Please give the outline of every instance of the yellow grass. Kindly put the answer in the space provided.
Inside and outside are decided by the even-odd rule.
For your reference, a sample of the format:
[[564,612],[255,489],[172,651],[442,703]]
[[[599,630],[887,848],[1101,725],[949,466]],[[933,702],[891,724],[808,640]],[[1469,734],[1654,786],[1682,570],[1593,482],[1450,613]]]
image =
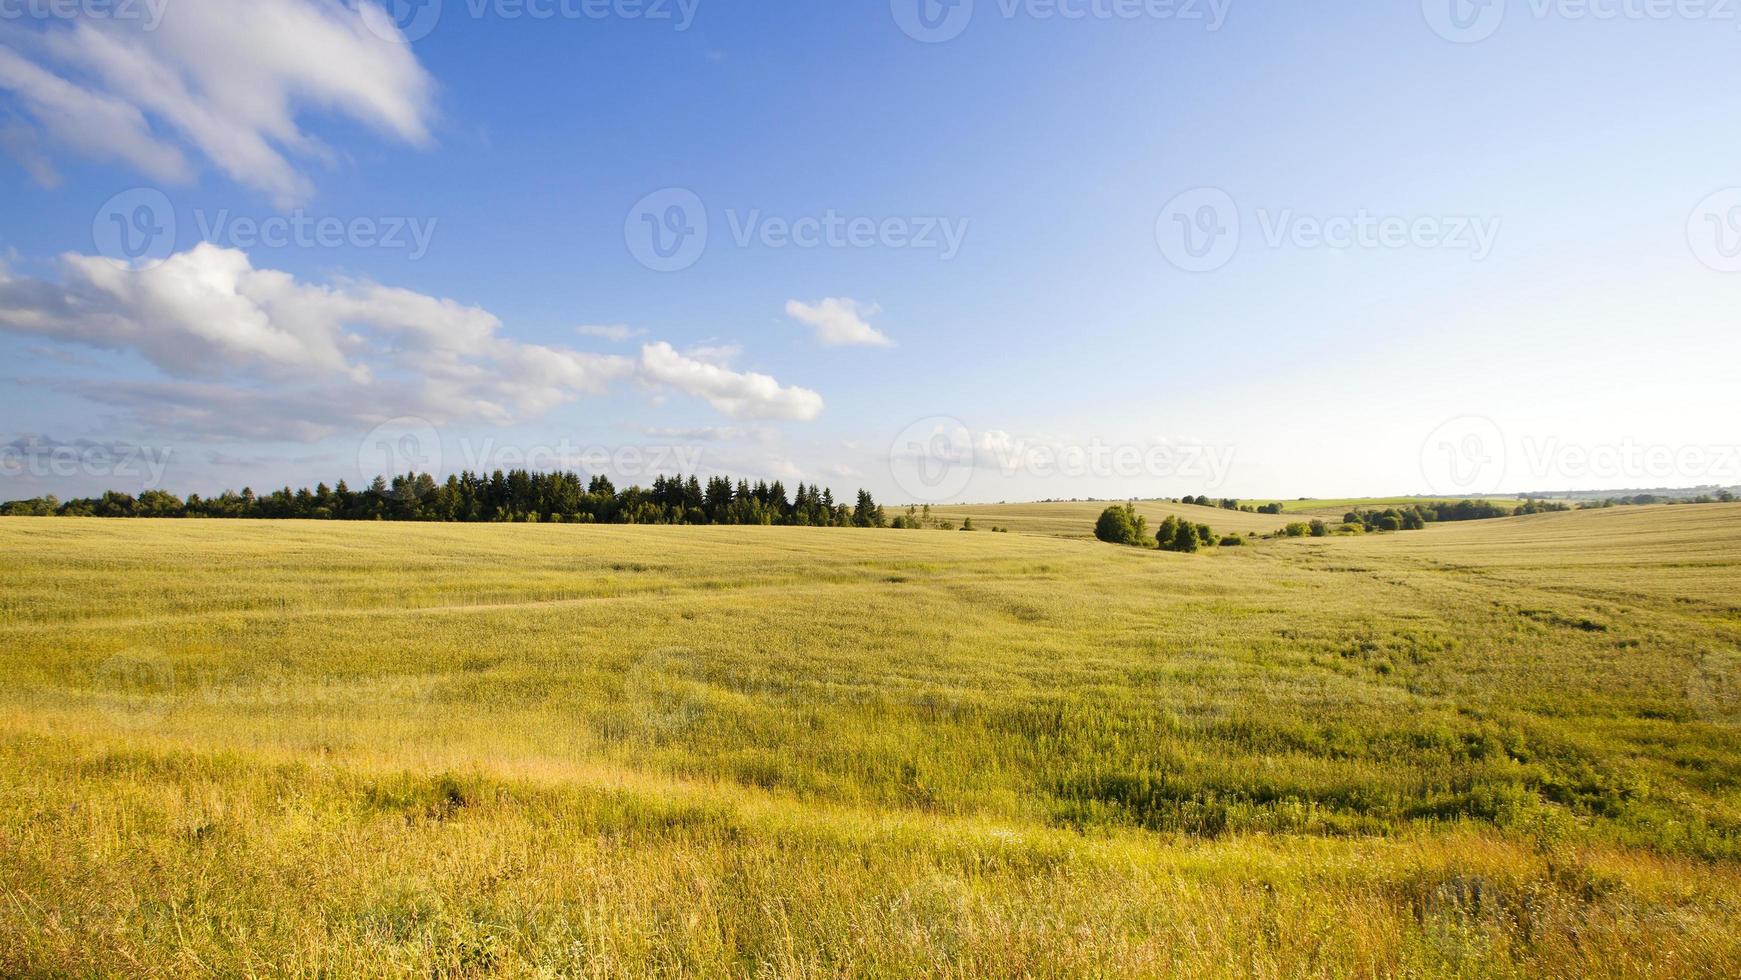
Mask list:
[[[930,513],[959,527],[965,519],[971,518],[977,530],[989,530],[994,526],[1007,528],[1012,532],[1091,540],[1096,520],[1110,504],[1106,502],[1062,502],[1052,503],[957,505],[933,507]],[[1300,517],[1258,514],[1162,501],[1139,501],[1135,504],[1138,514],[1146,518],[1151,528],[1155,528],[1170,515],[1209,525],[1222,534],[1271,534]]]
[[1185,557],[1047,535],[817,529],[0,520],[0,975],[647,976],[1731,976],[1741,972],[1741,688],[1741,507],[1716,505],[1553,514],[1358,538],[1285,540]]

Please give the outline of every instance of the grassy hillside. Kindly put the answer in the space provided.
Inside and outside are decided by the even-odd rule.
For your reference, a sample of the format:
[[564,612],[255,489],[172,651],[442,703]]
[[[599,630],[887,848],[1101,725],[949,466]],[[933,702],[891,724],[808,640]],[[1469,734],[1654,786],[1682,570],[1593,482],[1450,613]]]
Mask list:
[[[1453,496],[1440,498],[1413,496],[1380,498],[1322,498],[1275,501],[1245,501],[1256,504],[1280,503],[1285,514],[1294,519],[1314,517],[1339,520],[1351,510],[1382,510],[1393,507],[1402,508],[1432,502],[1453,502],[1466,498]],[[1526,502],[1521,498],[1509,497],[1477,497],[1472,499],[1486,500],[1501,506],[1514,508]]]
[[1360,538],[1283,540],[1187,557],[1043,535],[777,528],[0,520],[0,974],[653,975],[1731,976],[1741,972],[1741,688],[1741,505],[1560,513]]
[[[1088,540],[1092,540],[1096,520],[1110,502],[1057,502],[1045,503],[967,505],[932,507],[931,514],[959,526],[965,518],[972,518],[977,529],[989,530],[994,526],[1007,528],[1012,532]],[[1136,502],[1137,512],[1147,519],[1151,527],[1156,527],[1168,516],[1176,516],[1211,525],[1218,533],[1272,533],[1298,517],[1255,514],[1216,508],[1157,501]]]

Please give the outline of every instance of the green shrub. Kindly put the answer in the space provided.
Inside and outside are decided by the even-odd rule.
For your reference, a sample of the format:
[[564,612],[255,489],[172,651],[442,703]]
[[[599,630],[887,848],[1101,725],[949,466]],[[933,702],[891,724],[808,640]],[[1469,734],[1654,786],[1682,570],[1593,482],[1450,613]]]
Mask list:
[[1109,506],[1102,514],[1096,524],[1095,534],[1098,539],[1110,543],[1137,546],[1146,545],[1146,519],[1137,514],[1132,504]]

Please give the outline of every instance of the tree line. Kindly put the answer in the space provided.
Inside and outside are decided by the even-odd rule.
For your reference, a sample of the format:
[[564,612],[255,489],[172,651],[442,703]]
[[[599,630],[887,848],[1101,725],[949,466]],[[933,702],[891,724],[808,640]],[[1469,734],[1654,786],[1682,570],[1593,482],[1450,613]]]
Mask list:
[[121,518],[221,518],[467,522],[555,522],[627,524],[762,525],[877,528],[890,526],[885,512],[868,491],[860,490],[853,505],[836,500],[830,488],[800,483],[790,494],[781,481],[749,483],[715,476],[704,483],[696,476],[657,477],[650,488],[634,486],[619,490],[602,474],[586,480],[574,472],[497,471],[487,475],[467,471],[438,482],[423,472],[376,479],[364,490],[354,491],[343,481],[294,490],[286,487],[261,496],[249,488],[212,497],[193,494],[184,499],[162,490],[148,490],[136,496],[112,491],[99,497],[60,501],[51,496],[0,504],[0,516],[71,516]]

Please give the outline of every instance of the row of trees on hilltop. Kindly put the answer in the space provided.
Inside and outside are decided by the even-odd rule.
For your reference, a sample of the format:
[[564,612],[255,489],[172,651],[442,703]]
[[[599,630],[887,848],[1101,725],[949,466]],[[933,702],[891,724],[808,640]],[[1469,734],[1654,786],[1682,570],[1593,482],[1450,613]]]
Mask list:
[[453,522],[505,522],[536,521],[627,524],[764,525],[843,527],[887,527],[887,516],[868,491],[860,490],[853,505],[837,501],[830,489],[801,483],[790,494],[783,484],[711,478],[704,484],[696,477],[658,477],[649,490],[635,485],[619,491],[606,476],[584,479],[574,472],[497,471],[487,476],[466,471],[439,482],[427,474],[409,474],[388,480],[378,476],[368,488],[353,492],[343,480],[330,488],[323,482],[312,490],[284,488],[259,497],[251,488],[207,498],[195,494],[183,499],[161,490],[148,490],[137,497],[112,491],[97,498],[60,501],[50,496],[0,505],[0,516],[51,516],[430,521]]
[[1281,502],[1258,505],[1246,504],[1237,499],[1225,498],[1218,500],[1204,496],[1187,496],[1173,501],[1183,504],[1249,513],[1278,515],[1283,512]]

